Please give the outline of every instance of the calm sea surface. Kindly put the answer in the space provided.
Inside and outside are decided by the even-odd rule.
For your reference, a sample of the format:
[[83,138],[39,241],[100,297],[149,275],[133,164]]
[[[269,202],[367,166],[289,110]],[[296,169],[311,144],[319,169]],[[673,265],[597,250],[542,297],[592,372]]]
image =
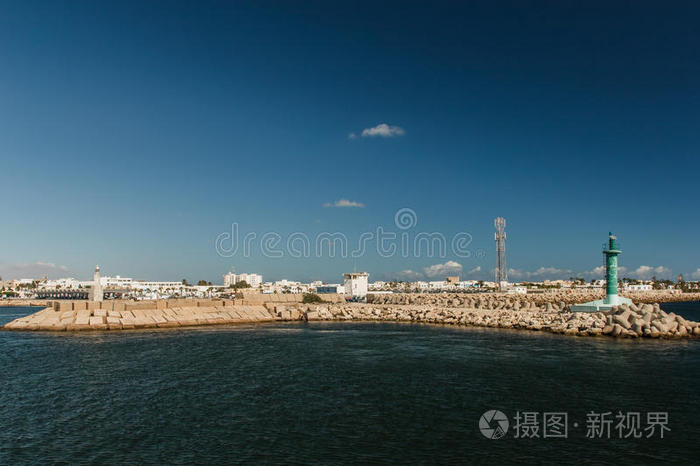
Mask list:
[[[228,463],[358,464],[375,463],[425,464],[446,463],[497,464],[540,461],[575,464],[629,464],[696,463],[700,457],[700,341],[664,341],[575,338],[543,333],[387,323],[279,323],[271,324],[174,330],[63,334],[0,332],[0,465],[26,464],[139,463],[213,464]],[[618,439],[613,425],[610,438],[586,439],[586,412],[641,412],[644,427],[647,412],[667,412],[669,429],[662,438]],[[568,412],[568,438],[514,439],[513,419],[517,412]],[[487,410],[499,409],[511,420],[507,436],[496,441],[485,438],[479,430],[479,417]],[[664,308],[698,320],[700,303],[664,304]],[[0,324],[34,311],[29,308],[0,308]]]

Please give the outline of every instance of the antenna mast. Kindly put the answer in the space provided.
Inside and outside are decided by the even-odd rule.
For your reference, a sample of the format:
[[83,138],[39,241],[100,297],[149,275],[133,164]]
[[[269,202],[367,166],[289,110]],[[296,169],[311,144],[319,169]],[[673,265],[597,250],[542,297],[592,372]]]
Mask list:
[[495,234],[495,238],[497,249],[497,265],[495,277],[499,287],[502,287],[504,283],[508,281],[507,273],[506,254],[506,231],[505,233],[506,221],[504,217],[497,217],[494,221],[494,225],[496,230]]

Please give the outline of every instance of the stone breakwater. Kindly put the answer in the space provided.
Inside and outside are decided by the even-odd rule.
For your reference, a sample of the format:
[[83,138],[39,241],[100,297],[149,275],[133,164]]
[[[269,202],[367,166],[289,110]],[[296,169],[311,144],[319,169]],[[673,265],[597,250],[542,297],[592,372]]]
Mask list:
[[579,336],[606,336],[635,338],[639,337],[660,338],[700,337],[700,323],[689,321],[673,313],[665,313],[657,303],[616,307],[606,312],[587,313],[564,311],[456,308],[440,308],[429,305],[388,305],[352,304],[328,306],[310,306],[304,317],[309,320],[389,321],[471,326],[533,330]]
[[[497,293],[442,293],[438,294],[406,293],[371,294],[367,295],[367,303],[372,304],[429,305],[455,307],[466,307],[479,309],[548,310],[567,310],[572,305],[604,298],[606,293],[602,290],[574,290],[555,290],[537,293],[519,294]],[[700,293],[680,293],[661,290],[654,291],[627,293],[620,294],[638,303],[654,303],[684,301],[700,301]]]
[[[207,299],[177,299],[138,301],[112,300],[99,302],[79,301],[50,301],[50,306],[38,312],[12,321],[0,328],[7,330],[74,331],[89,330],[122,330],[148,328],[214,325],[280,320],[274,312],[276,307],[290,305],[301,305],[302,295],[250,295],[244,294],[239,298],[227,300]],[[345,301],[341,295],[327,295],[330,302]]]
[[278,320],[263,306],[226,306],[206,307],[190,306],[156,309],[136,309],[128,310],[88,309],[60,311],[53,308],[46,308],[34,314],[14,320],[2,327],[7,330],[73,331],[98,330],[121,330],[155,328],[163,328],[259,322]]
[[700,337],[700,323],[685,320],[676,314],[664,312],[658,304],[624,305],[607,312],[583,313],[542,309],[483,309],[426,305],[383,305],[352,303],[329,303],[310,305],[293,302],[277,303],[268,302],[262,305],[244,305],[231,302],[207,303],[190,302],[169,307],[129,309],[123,308],[69,309],[61,310],[59,306],[44,309],[34,314],[12,321],[2,328],[8,330],[72,331],[95,330],[119,330],[180,327],[280,321],[386,321],[533,330],[579,336],[594,336],[666,338]]

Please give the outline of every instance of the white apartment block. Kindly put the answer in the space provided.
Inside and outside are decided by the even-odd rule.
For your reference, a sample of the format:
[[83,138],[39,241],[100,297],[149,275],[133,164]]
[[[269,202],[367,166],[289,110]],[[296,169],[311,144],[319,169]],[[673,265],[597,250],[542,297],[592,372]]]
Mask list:
[[237,274],[233,272],[229,272],[223,276],[223,287],[229,287],[238,283],[244,281],[252,288],[257,288],[261,286],[263,281],[263,277],[259,274],[249,273],[243,273]]

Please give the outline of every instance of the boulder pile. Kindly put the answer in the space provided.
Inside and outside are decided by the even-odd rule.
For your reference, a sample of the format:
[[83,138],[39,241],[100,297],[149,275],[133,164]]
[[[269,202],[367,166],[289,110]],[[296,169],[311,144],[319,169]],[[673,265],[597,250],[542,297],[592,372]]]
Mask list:
[[568,310],[571,304],[564,300],[557,301],[554,296],[544,300],[524,295],[515,295],[488,293],[480,294],[389,294],[367,295],[367,304],[392,305],[419,305],[440,306],[452,308],[458,308],[462,307],[473,309],[528,311],[536,312],[541,311],[551,312]]
[[605,313],[606,324],[602,334],[614,336],[643,337],[675,337],[700,336],[700,323],[689,321],[674,313],[667,313],[661,309],[658,304],[648,304],[638,305],[633,304],[617,306]]
[[311,321],[317,320],[336,321],[388,321],[456,325],[535,330],[579,336],[647,337],[654,338],[700,337],[700,323],[689,321],[678,315],[662,311],[658,304],[647,304],[616,307],[607,312],[586,313],[554,310],[554,306],[549,309],[501,309],[447,308],[428,305],[378,305],[353,303],[338,305],[311,305],[302,311],[303,319]]
[[[544,309],[548,303],[554,308],[564,310],[563,305],[578,304],[604,298],[606,293],[601,289],[588,290],[584,289],[559,289],[525,294],[512,294],[500,292],[466,293],[402,293],[368,294],[367,302],[371,304],[412,304],[439,305],[457,307],[471,307],[495,309],[499,307],[515,309],[519,304],[520,308],[527,306],[536,306]],[[700,301],[700,293],[679,293],[666,290],[620,293],[638,303],[652,303],[683,301]]]

